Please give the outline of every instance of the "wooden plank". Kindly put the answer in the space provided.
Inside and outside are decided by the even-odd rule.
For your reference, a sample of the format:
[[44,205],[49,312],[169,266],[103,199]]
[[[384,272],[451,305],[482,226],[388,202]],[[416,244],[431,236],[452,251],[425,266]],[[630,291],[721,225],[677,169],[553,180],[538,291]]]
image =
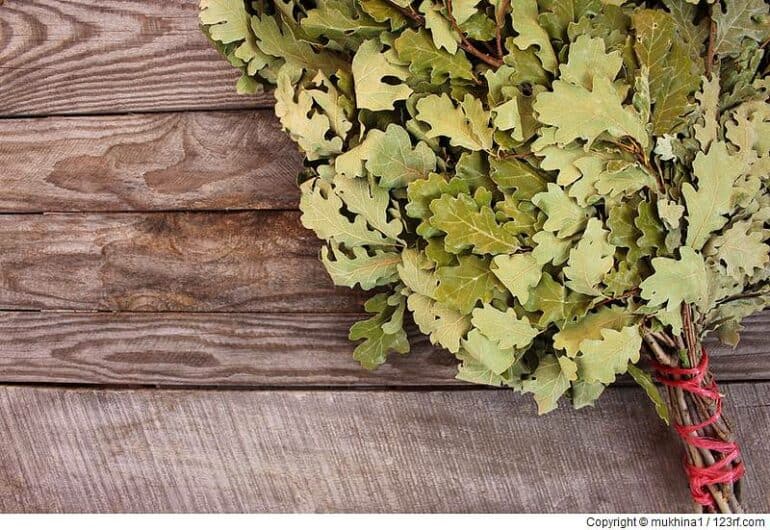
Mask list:
[[294,143],[282,132],[271,111],[249,112],[208,112],[0,120],[0,212],[198,210],[231,209],[292,209],[297,207],[299,194],[294,180],[301,167],[301,158]]
[[4,2],[0,23],[0,116],[133,112],[171,110],[240,108],[270,105],[271,98],[267,96],[245,98],[235,93],[234,84],[239,74],[222,59],[199,31],[197,18],[198,0],[105,0],[97,3],[81,0],[27,0]]
[[706,345],[710,346],[715,374],[723,380],[748,380],[757,379],[770,380],[770,341],[768,337],[770,333],[770,309],[745,318],[743,324],[745,328],[740,334],[740,342],[737,347],[733,348],[719,344],[715,337],[710,337]]
[[[530,511],[563,512],[687,511],[691,507],[681,464],[681,450],[673,433],[657,419],[647,398],[638,389],[611,389],[597,408],[577,412],[566,408],[537,418],[531,398],[507,391],[425,392],[361,391],[233,391],[229,392],[65,389],[28,387],[0,387],[0,426],[4,435],[4,451],[0,452],[0,511],[99,512],[349,511],[354,512],[507,512]],[[748,466],[747,504],[753,511],[770,508],[770,466],[764,434],[770,430],[770,384],[731,384],[725,388]]]
[[456,362],[451,354],[432,347],[420,333],[411,333],[412,353],[408,356],[394,355],[389,363],[374,372],[364,371],[352,356],[353,345],[347,338],[349,326],[364,315],[357,314],[208,314],[70,313],[0,312],[0,382],[36,382],[92,384],[193,385],[226,385],[268,387],[315,386],[422,386],[463,384],[454,379]]
[[335,289],[318,258],[318,243],[313,233],[301,227],[298,212],[273,212],[207,213],[5,215],[0,217],[0,307],[7,309],[58,309],[148,311],[241,311],[272,312],[279,311],[340,312],[361,311],[360,296],[349,289]]
[[[363,370],[352,358],[353,344],[346,339],[350,325],[364,316],[356,314],[187,314],[0,312],[0,382],[191,386],[201,385],[267,387],[355,386],[442,387],[449,385],[466,386],[455,378],[456,362],[451,355],[430,345],[424,336],[414,330],[409,334],[413,352],[407,356],[393,355],[387,364],[372,372]],[[720,381],[770,380],[770,345],[762,339],[770,329],[769,311],[747,319],[742,343],[736,351],[710,343],[713,371]]]

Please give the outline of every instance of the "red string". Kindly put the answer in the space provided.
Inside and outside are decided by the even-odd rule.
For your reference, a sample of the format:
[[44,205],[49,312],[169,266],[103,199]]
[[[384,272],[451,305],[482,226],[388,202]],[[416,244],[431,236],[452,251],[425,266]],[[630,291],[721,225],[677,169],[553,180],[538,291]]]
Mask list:
[[703,384],[708,372],[709,359],[706,351],[702,348],[702,355],[698,366],[691,368],[670,367],[654,362],[653,366],[656,372],[656,379],[664,385],[680,388],[685,391],[710,399],[714,402],[715,410],[712,416],[700,423],[692,425],[675,424],[674,428],[685,444],[721,453],[721,457],[716,460],[714,464],[704,467],[696,466],[685,460],[685,468],[689,481],[691,495],[696,502],[704,506],[714,506],[714,500],[706,487],[710,485],[735,483],[744,475],[745,469],[744,464],[740,461],[740,451],[737,444],[706,436],[699,436],[696,432],[717,422],[722,414],[722,397],[713,378],[707,384]]

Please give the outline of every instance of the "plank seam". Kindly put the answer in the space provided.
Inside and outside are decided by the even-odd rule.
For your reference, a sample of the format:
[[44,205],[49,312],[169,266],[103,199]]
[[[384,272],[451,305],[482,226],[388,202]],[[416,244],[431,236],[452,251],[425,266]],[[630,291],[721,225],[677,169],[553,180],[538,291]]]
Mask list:
[[[347,393],[380,392],[428,393],[433,392],[502,392],[517,394],[513,389],[489,387],[468,383],[425,385],[330,385],[207,385],[133,384],[103,384],[42,382],[7,382],[0,379],[0,388],[12,388],[16,387],[52,389],[122,391],[182,392],[187,391],[210,392],[262,392],[266,393],[279,392],[343,392]],[[721,386],[762,384],[770,381],[766,380],[733,380],[723,382]],[[619,381],[607,388],[624,389],[639,388],[632,380]]]
[[190,109],[143,109],[121,112],[107,111],[60,113],[40,113],[4,114],[0,110],[0,121],[26,120],[33,119],[62,118],[97,117],[103,117],[107,118],[114,117],[144,115],[205,113],[220,112],[228,112],[237,113],[259,111],[270,111],[274,108],[272,104],[262,103],[258,103],[253,106],[248,105],[228,107],[209,107]]
[[245,208],[213,209],[163,209],[105,210],[40,210],[22,211],[0,210],[0,216],[18,216],[23,215],[27,216],[46,215],[127,215],[168,214],[212,214],[216,215],[246,213],[267,212],[265,213],[299,212],[299,208],[283,208],[279,207],[255,208]]

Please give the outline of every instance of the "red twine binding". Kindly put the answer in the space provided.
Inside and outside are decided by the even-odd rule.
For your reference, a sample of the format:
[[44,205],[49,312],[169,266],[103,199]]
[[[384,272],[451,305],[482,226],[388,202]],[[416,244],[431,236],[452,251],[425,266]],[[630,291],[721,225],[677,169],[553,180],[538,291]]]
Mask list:
[[740,450],[736,443],[705,436],[699,436],[696,431],[703,429],[717,422],[722,412],[722,396],[713,377],[708,384],[703,384],[708,372],[709,359],[706,350],[702,349],[701,360],[696,368],[686,368],[670,367],[654,362],[653,366],[656,372],[656,380],[667,386],[680,388],[685,391],[710,399],[715,403],[715,412],[711,417],[700,423],[692,425],[674,424],[674,428],[685,443],[692,446],[722,453],[721,458],[717,459],[714,464],[704,467],[699,467],[691,464],[685,458],[685,468],[688,478],[692,497],[698,503],[704,506],[714,506],[714,501],[706,486],[737,482],[745,473],[744,463],[739,462],[733,466],[734,462],[740,458]]

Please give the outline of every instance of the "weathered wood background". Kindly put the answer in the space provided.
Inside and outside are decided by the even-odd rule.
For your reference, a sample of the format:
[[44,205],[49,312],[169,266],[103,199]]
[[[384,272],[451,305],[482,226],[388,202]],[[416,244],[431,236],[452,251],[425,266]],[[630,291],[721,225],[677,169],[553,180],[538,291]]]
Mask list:
[[[0,511],[687,511],[690,507],[676,439],[656,418],[642,392],[629,386],[609,390],[597,409],[576,412],[566,408],[538,419],[531,400],[503,391],[472,388],[453,380],[453,360],[415,336],[415,353],[371,374],[361,371],[352,359],[346,330],[361,310],[361,295],[333,287],[316,259],[318,243],[298,222],[294,177],[300,158],[271,115],[269,97],[241,98],[233,92],[234,74],[198,33],[196,0],[7,0],[0,8],[0,477]],[[754,511],[770,508],[770,314],[752,317],[737,351],[715,348],[715,369],[723,381],[749,466],[747,501]]]

